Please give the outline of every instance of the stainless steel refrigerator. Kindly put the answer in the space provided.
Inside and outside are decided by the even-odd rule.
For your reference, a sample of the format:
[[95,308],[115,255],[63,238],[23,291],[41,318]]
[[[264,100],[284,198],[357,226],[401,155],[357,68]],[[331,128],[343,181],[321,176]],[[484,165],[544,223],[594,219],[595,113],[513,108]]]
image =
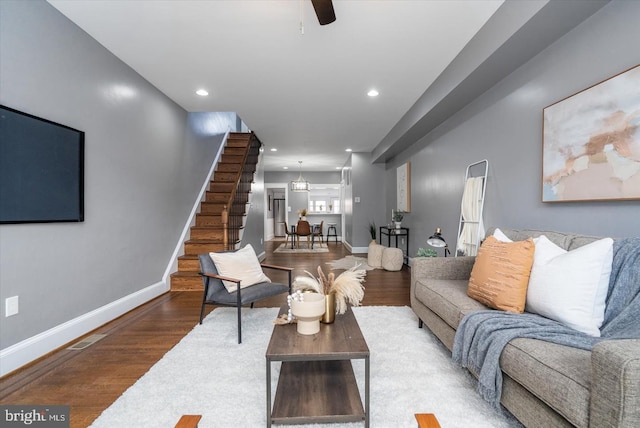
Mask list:
[[274,225],[274,235],[277,237],[282,237],[286,235],[285,230],[286,212],[285,199],[273,199],[273,209],[274,217],[273,215]]

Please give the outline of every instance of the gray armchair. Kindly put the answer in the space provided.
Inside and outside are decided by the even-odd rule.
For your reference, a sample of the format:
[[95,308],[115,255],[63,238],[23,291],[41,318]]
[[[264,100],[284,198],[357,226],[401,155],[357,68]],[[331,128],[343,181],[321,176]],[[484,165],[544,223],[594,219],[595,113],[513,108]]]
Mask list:
[[[283,284],[269,282],[265,282],[253,285],[243,288],[240,287],[240,280],[219,275],[218,271],[212,259],[208,253],[198,255],[201,269],[200,275],[203,277],[204,291],[200,314],[200,325],[204,316],[205,305],[212,305],[237,307],[238,337],[238,343],[241,343],[241,307],[249,304],[252,308],[255,302],[262,299],[287,292],[291,294],[291,286],[292,282],[291,277],[293,268],[265,264],[261,264],[262,267],[282,271],[288,272],[288,286]],[[236,283],[237,287],[236,291],[230,293],[224,286],[222,280]]]

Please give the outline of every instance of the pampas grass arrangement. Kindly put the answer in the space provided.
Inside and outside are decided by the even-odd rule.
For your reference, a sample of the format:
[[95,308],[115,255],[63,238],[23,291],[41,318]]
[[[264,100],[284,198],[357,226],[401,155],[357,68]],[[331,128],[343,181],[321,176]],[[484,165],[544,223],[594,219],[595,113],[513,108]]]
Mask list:
[[294,291],[313,291],[317,293],[328,295],[332,293],[335,294],[336,308],[336,313],[341,314],[345,313],[349,304],[353,306],[359,306],[364,296],[364,291],[365,287],[362,285],[366,276],[366,270],[362,269],[358,269],[360,265],[355,265],[354,267],[341,273],[337,278],[332,271],[326,276],[321,267],[317,266],[318,277],[316,277],[308,271],[304,271],[309,277],[301,276],[296,277],[292,285]]

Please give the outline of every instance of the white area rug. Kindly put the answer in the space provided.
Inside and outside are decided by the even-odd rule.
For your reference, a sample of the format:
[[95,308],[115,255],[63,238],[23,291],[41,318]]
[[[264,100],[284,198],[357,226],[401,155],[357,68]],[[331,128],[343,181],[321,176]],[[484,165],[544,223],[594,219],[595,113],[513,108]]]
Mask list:
[[[204,321],[202,325],[198,325],[97,419],[92,426],[98,428],[173,427],[182,414],[202,414],[199,428],[250,428],[266,426],[266,366],[265,353],[278,310],[274,308],[246,309],[243,313],[243,344],[237,344],[236,327],[236,311],[232,308],[216,308]],[[465,371],[451,363],[448,351],[426,330],[417,328],[417,319],[409,307],[359,307],[353,309],[371,352],[371,428],[416,428],[414,413],[434,413],[443,427],[501,427],[518,426],[516,422],[499,414],[475,392],[475,383]],[[363,427],[361,423],[317,425],[295,425],[300,427],[331,428]],[[364,361],[354,360],[354,370],[362,391],[364,372]],[[273,363],[272,369],[274,393],[280,364]]]
[[328,262],[325,263],[331,265],[332,269],[342,269],[346,270],[358,265],[360,269],[364,269],[368,271],[376,269],[376,268],[369,265],[367,258],[357,257],[352,255],[348,255],[341,259]]
[[315,244],[313,248],[309,248],[306,243],[300,242],[299,246],[294,246],[293,250],[290,243],[285,243],[281,244],[274,252],[279,253],[328,253],[329,251],[328,247],[324,246],[321,246],[321,244]]

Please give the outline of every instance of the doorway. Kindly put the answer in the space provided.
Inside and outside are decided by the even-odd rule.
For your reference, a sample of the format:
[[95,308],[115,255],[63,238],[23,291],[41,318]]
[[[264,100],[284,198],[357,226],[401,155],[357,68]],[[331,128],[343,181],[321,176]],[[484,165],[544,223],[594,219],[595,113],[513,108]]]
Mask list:
[[273,240],[275,238],[282,238],[286,237],[285,230],[285,221],[287,220],[288,206],[288,195],[286,183],[271,183],[265,185],[265,205],[267,208],[265,211],[264,225],[265,241]]

